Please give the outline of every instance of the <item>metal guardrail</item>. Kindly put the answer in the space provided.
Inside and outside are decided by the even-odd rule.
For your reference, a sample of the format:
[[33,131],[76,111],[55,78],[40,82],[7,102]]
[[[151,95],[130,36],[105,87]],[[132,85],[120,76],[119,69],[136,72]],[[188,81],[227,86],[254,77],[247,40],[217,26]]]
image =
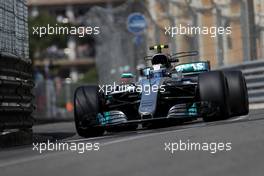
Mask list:
[[225,67],[222,68],[225,70],[232,70],[230,69],[240,70],[242,71],[245,77],[247,84],[249,98],[249,102],[252,104],[259,103],[264,103],[264,60],[259,60],[255,61],[252,61],[237,65]]

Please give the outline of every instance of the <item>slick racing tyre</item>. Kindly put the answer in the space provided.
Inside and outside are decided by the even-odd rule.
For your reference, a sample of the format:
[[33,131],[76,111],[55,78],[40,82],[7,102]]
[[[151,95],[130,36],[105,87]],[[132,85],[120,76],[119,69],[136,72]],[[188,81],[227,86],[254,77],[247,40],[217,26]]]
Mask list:
[[99,136],[103,135],[104,131],[105,130],[101,127],[94,127],[99,124],[96,118],[100,110],[102,96],[100,96],[98,86],[91,85],[89,86],[83,86],[76,89],[74,97],[74,116],[75,124],[78,135],[82,136],[83,137],[90,137]]
[[198,78],[198,85],[200,100],[202,102],[207,102],[212,104],[212,108],[216,108],[216,112],[208,114],[203,114],[203,120],[207,122],[210,121],[214,121],[226,119],[229,117],[228,96],[228,89],[224,74],[220,71],[210,71],[212,72],[201,73]]
[[230,116],[234,117],[235,116],[247,115],[249,112],[249,110],[248,93],[246,84],[245,79],[241,71],[225,71],[224,74],[226,78],[228,84],[229,94],[229,100],[228,104],[230,108]]

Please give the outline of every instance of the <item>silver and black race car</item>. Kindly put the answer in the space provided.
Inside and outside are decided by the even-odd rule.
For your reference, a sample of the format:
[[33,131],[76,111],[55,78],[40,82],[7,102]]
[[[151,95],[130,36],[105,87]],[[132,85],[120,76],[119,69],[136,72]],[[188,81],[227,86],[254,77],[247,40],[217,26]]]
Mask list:
[[[140,123],[145,127],[150,127],[163,124],[174,124],[196,120],[200,118],[207,122],[227,119],[236,116],[247,115],[249,111],[248,94],[245,80],[241,71],[211,71],[209,61],[202,61],[177,64],[180,58],[194,56],[198,54],[197,52],[182,52],[171,55],[162,53],[162,48],[168,48],[168,45],[157,45],[149,48],[158,51],[155,55],[144,58],[151,63],[151,67],[144,68],[141,71],[143,78],[137,82],[132,82],[126,81],[117,85],[102,87],[95,85],[82,86],[76,89],[74,99],[74,108],[76,129],[79,135],[85,137],[89,137],[103,135],[106,130],[120,129],[136,129]],[[128,80],[134,76],[130,73],[124,73],[121,78]]]

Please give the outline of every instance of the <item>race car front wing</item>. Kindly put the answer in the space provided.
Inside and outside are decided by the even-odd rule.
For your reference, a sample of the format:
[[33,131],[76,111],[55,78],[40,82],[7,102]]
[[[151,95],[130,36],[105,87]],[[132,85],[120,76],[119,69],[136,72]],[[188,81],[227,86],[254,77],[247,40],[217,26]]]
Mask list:
[[218,112],[218,107],[213,104],[214,103],[206,102],[194,102],[196,103],[191,103],[179,104],[172,106],[168,112],[168,115],[165,117],[158,117],[148,116],[146,119],[146,116],[139,118],[141,119],[133,120],[129,120],[125,114],[121,111],[114,110],[101,113],[98,114],[97,117],[98,126],[105,126],[103,127],[112,126],[130,124],[137,124],[145,122],[155,121],[162,120],[182,120],[186,119],[187,121],[191,119],[196,119],[204,116],[205,115],[211,115]]

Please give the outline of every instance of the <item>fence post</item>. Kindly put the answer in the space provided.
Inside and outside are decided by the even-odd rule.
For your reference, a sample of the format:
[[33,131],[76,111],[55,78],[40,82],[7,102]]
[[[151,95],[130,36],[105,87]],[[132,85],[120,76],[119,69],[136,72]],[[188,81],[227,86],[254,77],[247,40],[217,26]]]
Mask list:
[[254,4],[253,0],[242,0],[241,3],[241,28],[243,39],[243,53],[244,61],[253,60],[257,59],[256,44],[256,32],[255,27],[254,8]]

